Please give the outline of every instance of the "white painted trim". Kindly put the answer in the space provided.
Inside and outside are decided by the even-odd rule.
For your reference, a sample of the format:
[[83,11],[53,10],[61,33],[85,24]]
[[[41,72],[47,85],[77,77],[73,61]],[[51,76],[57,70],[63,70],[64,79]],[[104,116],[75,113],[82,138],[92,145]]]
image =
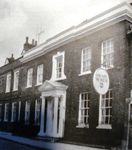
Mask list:
[[[0,123],[2,120],[2,115],[1,113],[0,116]],[[2,103],[1,105],[0,103],[1,108],[0,106],[1,110],[0,110],[2,114]]]
[[23,54],[23,58],[20,60],[24,63],[41,56],[67,43],[83,37],[90,34],[114,24],[124,20],[128,20],[128,21],[132,22],[132,10],[130,5],[127,4],[129,3],[124,2],[120,4],[100,14],[96,16],[91,19],[85,21],[77,26],[74,26],[66,30],[59,34],[48,40],[42,44],[36,47],[31,49]]
[[[95,128],[102,129],[100,128],[105,129],[112,129],[112,125],[110,124],[101,124],[102,113],[101,112],[101,107],[102,95],[100,93],[99,104],[99,111],[98,122],[98,126]],[[110,88],[109,90],[111,90]]]
[[87,75],[92,73],[91,70],[86,72],[85,72],[78,75],[78,76],[82,76]]
[[14,71],[14,78],[13,87],[13,91],[17,91],[18,90],[19,82],[19,77],[18,77],[17,81],[18,79],[18,83],[17,87],[15,87],[16,77],[16,73],[19,73],[19,69],[15,70]]
[[[37,75],[36,82],[36,86],[41,85],[42,85],[43,81],[43,77],[44,69],[44,65],[43,64],[39,64],[37,67]],[[39,68],[41,65],[42,69],[41,67],[42,71],[42,82],[39,82],[39,80],[40,68]]]
[[76,128],[89,128],[89,125],[77,125]]
[[[5,107],[4,107],[4,122],[8,122],[9,119],[9,116],[8,116],[8,119],[5,118],[6,117],[6,109],[7,109],[7,105],[9,105],[9,103],[5,103]],[[8,110],[9,111],[9,110]],[[8,113],[9,113],[9,112]]]
[[114,42],[113,38],[109,38],[109,39],[102,41],[101,46],[101,67],[107,70],[114,68],[114,58],[116,57],[113,56],[113,64],[110,66],[104,66],[104,61],[103,54],[104,56],[103,49],[104,51],[103,46],[104,42],[111,41],[112,41],[113,45],[113,54],[114,56],[115,50],[114,46]]
[[44,129],[44,123],[45,109],[45,98],[46,97],[42,96],[41,110],[41,114],[40,123],[40,130],[38,134],[38,136],[45,136]]
[[[57,52],[57,54],[53,55],[52,60],[52,72],[51,79],[49,80],[56,81],[62,80],[66,79],[66,77],[64,73],[65,61],[65,51],[61,52]],[[56,77],[56,68],[57,66],[56,67],[57,63],[57,59],[56,61],[57,57],[58,57],[62,56],[62,76],[59,78]]]
[[97,126],[96,129],[112,129],[112,126],[110,125],[106,125],[108,124],[102,125],[101,124]]
[[[41,136],[48,136],[62,138],[64,135],[65,121],[66,105],[66,92],[67,86],[60,83],[48,81],[45,81],[44,85],[42,85],[41,90],[40,88],[42,100],[41,109],[41,117],[40,126],[40,130],[38,135]],[[61,98],[60,109],[60,116],[59,127],[59,131],[57,134],[57,119],[54,119],[53,122],[54,123],[53,126],[53,132],[49,134],[50,133],[44,132],[44,119],[45,113],[44,115],[45,111],[45,98],[51,96],[53,97],[53,101],[55,102],[53,111],[54,111],[55,118],[59,118],[57,117],[58,113],[57,115],[58,108],[57,110],[58,104],[57,106],[58,102],[58,98],[60,97]],[[46,88],[48,84],[48,91]],[[61,85],[61,89],[60,87]]]
[[[79,95],[79,106],[78,110],[79,108],[78,115],[78,126],[77,124],[76,128],[89,128],[89,121],[88,124],[83,124],[79,123],[81,122],[81,116],[82,118],[81,112],[82,106],[81,108],[82,101],[82,97],[81,99],[82,94],[87,93],[85,94],[89,94],[89,92],[81,92]],[[88,112],[88,118],[89,116],[89,111],[90,107],[88,106],[89,107]],[[91,100],[89,99],[88,99],[89,101]]]
[[[25,124],[29,124],[30,120],[30,111],[31,103],[28,101],[26,101],[25,106]],[[28,120],[29,118],[28,122],[26,122],[27,120],[27,116],[26,112],[29,112],[29,117]],[[27,105],[28,103],[29,105],[30,106]],[[28,109],[29,106],[29,111]]]
[[[27,71],[27,83],[26,88],[28,88],[32,87],[33,83],[33,73],[33,68],[29,68]],[[30,86],[29,81],[31,80],[32,80],[31,82],[32,82]],[[31,72],[31,79],[30,78],[30,70]]]
[[[40,107],[39,108],[39,113],[41,113],[41,109],[40,108],[41,107],[41,104],[40,101],[38,99],[35,100],[35,117],[34,117],[34,123],[35,123],[35,125],[40,125],[40,122],[36,122],[37,119],[37,112],[38,112],[38,103]],[[39,101],[39,102],[38,102]],[[40,115],[40,114],[39,114]],[[40,116],[39,117],[40,117]],[[40,120],[39,121],[40,121]]]
[[100,125],[101,121],[101,116],[102,118],[101,111],[101,105],[102,95],[100,93],[99,98],[99,114],[98,121],[98,125]]
[[[92,52],[91,47],[86,47],[82,49],[81,54],[81,70],[79,75],[81,75],[79,76],[87,74],[91,73],[91,64],[92,56]],[[84,50],[86,50],[90,51],[90,70],[84,72],[83,69],[84,65],[83,67],[83,63],[84,59],[83,58]]]
[[20,121],[21,111],[21,101],[19,101],[18,104],[18,121]]
[[[7,72],[6,79],[6,90],[5,88],[6,91],[4,92],[9,93],[11,89],[11,76],[12,78],[11,73],[10,71],[8,74]],[[9,80],[10,77],[10,82]]]
[[[17,102],[13,102],[12,104],[12,108],[11,111],[12,109],[11,114],[11,122],[14,122],[16,120],[13,120],[13,117],[14,105],[18,103]],[[17,114],[17,111],[16,112]],[[16,117],[16,119],[17,119],[17,118]]]

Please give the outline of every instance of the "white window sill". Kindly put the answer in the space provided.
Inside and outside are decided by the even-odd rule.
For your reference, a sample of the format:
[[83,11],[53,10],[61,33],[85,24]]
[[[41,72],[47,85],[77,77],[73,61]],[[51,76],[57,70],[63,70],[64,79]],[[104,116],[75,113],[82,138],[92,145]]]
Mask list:
[[25,88],[32,88],[32,86],[28,86]]
[[14,92],[19,90],[17,89],[13,89]]
[[11,120],[11,122],[16,122],[13,120]]
[[100,129],[112,129],[112,127],[113,126],[109,125],[105,124],[107,125],[99,125],[95,128]]
[[40,86],[44,83],[38,83],[40,84],[36,84],[35,86]]
[[4,122],[8,122],[8,120],[4,120]]
[[114,68],[113,64],[112,66],[108,67],[101,66],[102,69],[109,70]]
[[65,80],[66,78],[67,77],[62,77],[60,78],[52,78],[49,80],[56,81]]
[[77,125],[76,128],[89,128],[89,125]]
[[10,93],[10,91],[6,91],[5,93]]
[[79,76],[87,75],[93,73],[90,71],[86,71],[88,72],[83,72],[78,75]]

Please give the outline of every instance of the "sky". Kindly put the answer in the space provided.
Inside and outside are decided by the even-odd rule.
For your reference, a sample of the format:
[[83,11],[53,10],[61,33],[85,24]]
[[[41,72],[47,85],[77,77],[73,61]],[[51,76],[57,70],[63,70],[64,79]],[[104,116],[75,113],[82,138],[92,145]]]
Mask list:
[[125,1],[126,0],[0,0],[0,66],[4,65],[5,60],[8,56],[9,58],[13,52],[15,58],[21,57],[21,53],[23,49],[23,45],[25,41],[25,37],[28,36],[31,43],[32,39],[38,40],[36,35],[41,31],[43,32],[40,37],[39,43],[43,42],[49,38],[70,27],[74,25],[76,25],[84,21],[85,20],[90,18],[112,7],[113,6]]

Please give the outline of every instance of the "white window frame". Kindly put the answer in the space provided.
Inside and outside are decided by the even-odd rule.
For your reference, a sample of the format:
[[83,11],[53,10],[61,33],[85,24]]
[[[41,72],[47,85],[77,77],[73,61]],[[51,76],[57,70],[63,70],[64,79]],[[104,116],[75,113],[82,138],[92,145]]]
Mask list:
[[[34,120],[36,125],[39,125],[40,124],[40,120],[41,110],[41,104],[40,100],[36,100],[35,103],[35,120]],[[38,116],[38,114],[39,114],[39,115]]]
[[11,88],[11,72],[9,72],[6,77],[6,93],[10,92]]
[[[14,73],[14,79],[13,90],[16,91],[18,90],[19,82],[19,70],[15,70]],[[17,76],[17,72],[18,74],[18,79]]]
[[[17,121],[17,102],[13,102],[12,105],[12,109],[11,122],[13,122]],[[14,121],[14,118],[14,112],[15,110],[16,115],[15,113],[16,117]],[[14,105],[16,105],[16,110],[13,109],[15,108]]]
[[[108,39],[102,42],[101,47],[101,66],[106,69],[110,69],[114,67],[114,42],[112,38]],[[104,56],[107,57],[107,58],[109,62],[105,61],[107,62],[104,62]],[[104,45],[105,43],[105,47],[104,49]],[[105,53],[104,51],[105,48]]]
[[[111,90],[113,89],[109,89],[107,95],[108,93],[108,97],[107,98],[105,93],[105,95],[100,95],[99,106],[99,119],[97,128],[106,129],[112,129],[112,126],[110,120],[112,117],[112,105],[113,97],[113,93],[112,93],[112,97],[110,96],[111,94],[109,93],[113,91]],[[106,117],[108,117],[108,123],[104,123],[106,120],[105,116]],[[106,109],[109,111],[109,115],[104,114],[106,113]],[[104,106],[104,104],[106,104],[106,99],[107,101],[108,106]],[[103,100],[104,102],[104,103],[102,102]]]
[[[25,106],[25,124],[29,124],[30,120],[30,107],[31,103],[28,101],[26,101]],[[29,105],[28,106],[28,104],[29,104]]]
[[[78,123],[77,128],[89,128],[89,113],[90,105],[89,107],[90,103],[90,99],[89,96],[90,98],[90,93],[88,92],[82,92],[81,94],[80,92],[79,99],[79,110],[78,119]],[[83,100],[85,99],[82,99],[82,95],[85,95],[87,99]],[[85,106],[84,106],[83,107],[82,109],[82,105],[83,102],[85,103],[83,105],[85,105],[87,104],[86,108]],[[82,112],[85,113],[83,112],[88,113],[84,115],[83,113],[82,115]],[[86,119],[87,119],[87,123],[88,122],[86,125],[85,120]],[[85,116],[86,118],[84,118]]]
[[[5,108],[4,108],[4,120],[5,122],[8,122],[9,119],[9,103],[5,103]],[[8,110],[7,110],[7,106],[8,106]],[[8,114],[8,117],[7,114]],[[8,111],[8,112],[7,112]]]
[[[90,47],[85,47],[87,48],[83,48],[81,54],[81,71],[79,75],[79,76],[87,74],[90,74],[91,72],[91,65],[92,55],[92,51]],[[86,71],[83,70],[84,66],[84,61],[89,61],[90,64],[88,70]],[[89,55],[87,59],[88,60],[84,60],[85,55],[84,57],[84,51],[88,51]]]
[[2,104],[0,104],[0,123],[2,120]]
[[27,88],[32,87],[33,81],[33,68],[29,68],[27,72]]
[[[52,57],[52,75],[51,80],[62,80],[66,79],[66,77],[64,73],[64,69],[65,59],[65,52],[63,51],[64,52],[59,52],[55,55]],[[57,58],[61,56],[62,58],[62,66],[61,77],[57,77],[57,69],[56,71],[57,67]]]
[[44,67],[43,69],[44,65],[42,64],[41,64],[37,66],[37,78],[36,85],[41,85],[43,82],[43,73]]
[[20,121],[21,109],[21,101],[19,101],[18,104],[18,121]]

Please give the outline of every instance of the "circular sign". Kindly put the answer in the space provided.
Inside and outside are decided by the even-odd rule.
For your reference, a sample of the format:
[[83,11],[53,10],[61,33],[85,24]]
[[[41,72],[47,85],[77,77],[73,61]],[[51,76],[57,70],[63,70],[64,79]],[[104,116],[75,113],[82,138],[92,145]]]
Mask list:
[[109,76],[106,70],[102,69],[103,68],[100,68],[96,69],[96,70],[93,76],[93,84],[95,89],[98,93],[104,95],[102,94],[106,94],[109,88],[109,84],[110,84],[109,80]]

